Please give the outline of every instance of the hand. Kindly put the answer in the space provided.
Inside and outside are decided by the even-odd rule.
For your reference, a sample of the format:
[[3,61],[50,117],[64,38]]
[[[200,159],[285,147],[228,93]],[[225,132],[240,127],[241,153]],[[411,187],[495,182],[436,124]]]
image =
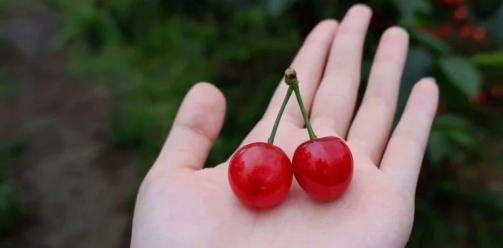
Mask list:
[[[204,83],[195,85],[187,95],[180,108],[172,129],[157,160],[143,182],[137,199],[132,232],[132,247],[403,247],[408,240],[413,223],[415,188],[431,124],[437,107],[438,89],[433,79],[423,79],[414,86],[405,110],[397,127],[389,138],[396,105],[400,80],[407,53],[408,35],[402,28],[394,27],[384,32],[377,51],[362,104],[353,118],[359,83],[363,41],[371,15],[369,7],[358,5],[350,9],[340,24],[332,20],[324,21],[317,25],[309,35],[292,64],[298,73],[301,91],[313,125],[319,137],[330,136],[345,137],[354,157],[354,175],[349,189],[340,200],[329,203],[318,203],[311,200],[294,181],[287,200],[275,208],[263,211],[249,210],[236,199],[229,186],[227,176],[228,161],[209,169],[202,169],[207,155],[222,126],[225,109],[225,98],[214,86]],[[296,147],[308,138],[298,106],[292,99],[287,106],[275,143],[291,157]],[[241,144],[267,140],[274,119],[287,87],[281,83],[263,117]]]

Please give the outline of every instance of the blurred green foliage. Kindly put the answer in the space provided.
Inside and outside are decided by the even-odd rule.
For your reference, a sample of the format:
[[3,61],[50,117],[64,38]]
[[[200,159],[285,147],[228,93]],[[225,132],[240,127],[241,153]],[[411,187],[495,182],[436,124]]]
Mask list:
[[[73,75],[108,84],[114,93],[112,104],[112,143],[135,150],[148,168],[159,151],[182,97],[194,82],[209,80],[223,90],[228,100],[228,112],[223,132],[212,151],[208,164],[213,165],[224,160],[232,151],[260,117],[285,68],[301,44],[301,40],[315,23],[324,18],[341,18],[352,2],[319,0],[311,1],[287,0],[263,1],[229,0],[182,1],[102,0],[45,0],[61,14],[62,28],[55,42],[55,46],[66,49],[70,63],[69,70]],[[365,50],[362,85],[364,85],[379,38],[384,29],[392,25],[403,25],[411,34],[411,46],[403,79],[399,100],[399,113],[402,110],[412,85],[423,76],[435,76],[441,89],[441,102],[437,119],[433,128],[418,190],[416,221],[409,247],[495,247],[503,241],[503,201],[501,183],[503,179],[502,154],[503,53],[502,49],[503,7],[499,0],[459,1],[461,6],[447,6],[445,1],[399,0],[371,0],[366,2],[375,9]],[[468,15],[456,14],[461,7],[467,9]]]
[[[225,5],[197,3],[200,7],[188,16],[183,3],[167,4],[155,1],[108,1],[102,7],[94,1],[82,1],[72,2],[62,1],[57,6],[62,9],[65,25],[55,43],[59,45],[71,43],[72,72],[108,83],[116,90],[113,114],[113,141],[138,150],[141,156],[150,161],[157,153],[183,95],[195,82],[208,80],[215,83],[224,90],[229,102],[226,130],[218,142],[209,163],[214,164],[227,156],[259,116],[281,76],[277,71],[285,65],[300,43],[299,35],[291,20],[286,19],[271,26],[269,18],[259,6],[251,6],[238,11]],[[209,13],[206,9],[218,9],[222,12]]]
[[[12,141],[0,140],[0,238],[12,230],[20,221],[22,217],[21,206],[15,190],[6,180],[6,175],[9,169],[20,154],[21,150],[21,145]],[[5,102],[13,99],[17,92],[16,84],[6,78],[7,77],[0,66],[0,101]],[[0,15],[2,11],[2,7],[4,3],[0,0]],[[0,47],[2,44],[2,40],[0,40]]]
[[13,142],[5,143],[5,142],[0,144],[0,237],[6,234],[13,229],[14,226],[19,223],[22,218],[22,210],[20,202],[16,194],[16,190],[9,184],[5,180],[6,175],[7,171],[12,164],[14,164],[14,160],[18,157],[22,150],[22,146]]
[[0,0],[0,14],[2,14],[4,9],[5,4],[5,0]]

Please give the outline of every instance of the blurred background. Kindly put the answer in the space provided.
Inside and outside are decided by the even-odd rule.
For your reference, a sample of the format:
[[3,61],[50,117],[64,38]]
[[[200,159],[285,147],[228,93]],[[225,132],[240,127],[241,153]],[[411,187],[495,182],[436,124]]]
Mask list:
[[[229,105],[223,132],[212,151],[207,165],[213,165],[227,158],[261,115],[284,70],[300,46],[303,38],[316,23],[325,18],[341,18],[352,2],[344,0],[276,0],[266,1],[230,0],[172,1],[150,0],[0,0],[0,247],[127,247],[136,190],[143,176],[156,157],[183,96],[196,81],[211,81],[226,94]],[[400,95],[400,112],[413,84],[423,76],[436,76],[441,89],[441,100],[419,182],[415,223],[409,247],[497,247],[503,242],[503,4],[498,0],[369,0],[364,2],[373,7],[374,13],[365,49],[362,85],[364,85],[378,40],[384,29],[392,25],[403,25],[411,34],[411,45]]]

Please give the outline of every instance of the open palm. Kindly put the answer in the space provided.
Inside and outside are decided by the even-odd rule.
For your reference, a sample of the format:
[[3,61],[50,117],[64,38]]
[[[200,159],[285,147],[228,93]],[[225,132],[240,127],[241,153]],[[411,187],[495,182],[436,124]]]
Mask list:
[[[350,9],[340,24],[332,20],[323,21],[313,29],[292,64],[297,71],[302,95],[318,136],[338,136],[346,139],[354,158],[354,175],[348,190],[342,198],[332,203],[318,203],[311,200],[295,182],[286,201],[274,209],[256,211],[244,207],[233,195],[227,180],[227,162],[208,169],[202,169],[207,155],[222,126],[225,110],[225,98],[214,86],[204,83],[198,84],[186,95],[169,136],[156,162],[144,180],[137,198],[132,235],[132,247],[400,247],[406,245],[413,222],[415,189],[427,138],[437,105],[438,91],[433,79],[422,79],[413,89],[404,113],[397,127],[389,138],[397,100],[400,79],[407,51],[408,35],[403,29],[394,26],[384,33],[377,51],[364,98],[356,114],[354,112],[360,78],[360,70],[363,42],[372,11],[366,6],[358,5]],[[274,144],[283,149],[291,158],[296,147],[308,139],[300,111],[292,99],[288,104]],[[262,119],[248,135],[243,144],[267,140],[276,114],[287,88],[285,84],[281,83]]]

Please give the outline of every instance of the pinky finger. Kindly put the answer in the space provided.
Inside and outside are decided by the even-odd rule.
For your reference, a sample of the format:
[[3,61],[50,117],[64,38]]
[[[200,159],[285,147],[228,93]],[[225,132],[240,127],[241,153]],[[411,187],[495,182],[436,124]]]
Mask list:
[[397,182],[399,186],[406,189],[413,196],[415,193],[418,177],[424,154],[432,122],[434,118],[438,102],[438,88],[433,78],[426,78],[419,81],[414,87],[412,91],[403,114],[388,144],[380,167],[383,171],[391,176]]

